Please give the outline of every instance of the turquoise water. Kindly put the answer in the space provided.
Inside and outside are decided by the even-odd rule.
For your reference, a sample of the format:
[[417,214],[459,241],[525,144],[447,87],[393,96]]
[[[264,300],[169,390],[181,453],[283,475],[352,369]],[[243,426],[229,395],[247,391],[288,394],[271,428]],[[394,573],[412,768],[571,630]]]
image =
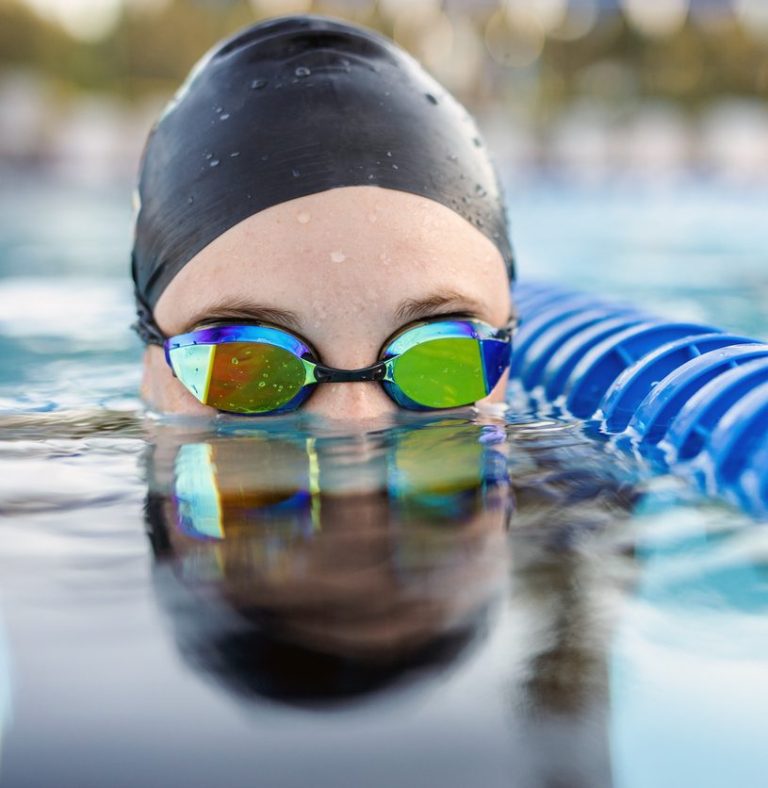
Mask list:
[[[0,518],[0,785],[155,786],[181,785],[348,786],[763,786],[768,760],[763,745],[768,693],[768,554],[765,528],[724,504],[703,499],[672,476],[650,476],[624,456],[583,436],[580,425],[541,419],[517,410],[405,418],[376,433],[350,433],[302,418],[207,423],[143,418],[136,397],[140,346],[126,327],[133,319],[126,270],[130,236],[127,194],[15,179],[0,194]],[[510,188],[513,228],[522,274],[634,300],[664,315],[707,322],[757,336],[768,336],[768,239],[762,231],[768,193],[692,184],[650,189],[631,184],[579,191],[543,183]]]

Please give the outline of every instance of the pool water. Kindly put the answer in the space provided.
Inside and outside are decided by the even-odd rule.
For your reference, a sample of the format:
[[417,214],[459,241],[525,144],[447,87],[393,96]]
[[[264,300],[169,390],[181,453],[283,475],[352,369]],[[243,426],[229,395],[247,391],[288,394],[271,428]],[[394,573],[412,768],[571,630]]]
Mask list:
[[[125,190],[109,192],[17,179],[0,193],[0,611],[0,786],[362,786],[763,787],[768,763],[764,742],[768,697],[768,538],[764,525],[668,476],[655,476],[574,424],[521,412],[513,389],[510,409],[403,416],[376,432],[345,431],[302,415],[263,420],[219,419],[215,422],[144,417],[136,396],[141,348],[129,330],[132,308],[127,272],[131,220]],[[543,183],[509,188],[520,273],[633,300],[670,317],[708,322],[755,336],[768,336],[768,239],[762,231],[768,193],[686,184],[650,189],[630,184],[579,191]]]

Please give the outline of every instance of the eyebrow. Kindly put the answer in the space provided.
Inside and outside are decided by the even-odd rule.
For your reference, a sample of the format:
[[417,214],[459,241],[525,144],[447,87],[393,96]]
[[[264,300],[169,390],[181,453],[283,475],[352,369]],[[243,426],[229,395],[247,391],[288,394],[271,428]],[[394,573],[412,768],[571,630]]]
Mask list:
[[225,303],[215,304],[194,316],[186,322],[184,331],[187,332],[204,323],[223,320],[242,320],[262,322],[289,328],[297,332],[301,330],[301,321],[298,315],[291,310],[254,303],[244,300],[232,300]]
[[395,318],[403,324],[434,313],[439,310],[451,310],[456,313],[473,313],[482,314],[485,309],[481,303],[470,297],[454,291],[444,291],[435,293],[423,298],[411,299],[406,299],[399,304],[394,313]]
[[[186,321],[183,333],[188,332],[205,323],[222,320],[243,320],[263,322],[288,328],[298,333],[302,327],[301,319],[295,311],[255,303],[245,300],[231,300],[224,303],[214,304]],[[403,300],[394,311],[394,318],[402,324],[430,315],[440,310],[451,310],[455,314],[468,313],[481,314],[484,310],[482,305],[473,298],[454,291],[441,291],[422,298],[411,298]]]

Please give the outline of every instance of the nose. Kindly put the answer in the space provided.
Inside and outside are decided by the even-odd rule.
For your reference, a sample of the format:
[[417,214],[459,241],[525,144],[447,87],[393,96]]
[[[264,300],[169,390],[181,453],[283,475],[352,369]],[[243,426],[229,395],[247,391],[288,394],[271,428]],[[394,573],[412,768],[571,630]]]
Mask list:
[[397,411],[397,406],[385,393],[379,384],[374,382],[349,382],[345,383],[326,383],[318,385],[316,390],[305,406],[304,410],[335,420],[362,422],[385,418]]

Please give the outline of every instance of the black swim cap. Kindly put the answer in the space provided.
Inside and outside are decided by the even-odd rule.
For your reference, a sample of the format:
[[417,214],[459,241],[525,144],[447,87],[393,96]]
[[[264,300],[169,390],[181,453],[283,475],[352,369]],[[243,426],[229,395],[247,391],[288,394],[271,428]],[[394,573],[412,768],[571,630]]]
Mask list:
[[163,290],[188,261],[222,233],[261,210],[292,199],[343,186],[371,185],[413,193],[435,200],[460,214],[491,240],[501,252],[511,279],[515,275],[505,207],[497,173],[476,127],[466,110],[409,55],[380,34],[345,22],[316,15],[299,15],[272,19],[247,28],[215,46],[197,64],[153,128],[144,149],[138,186],[132,267],[139,318],[136,328],[145,341],[163,341],[151,313]]

